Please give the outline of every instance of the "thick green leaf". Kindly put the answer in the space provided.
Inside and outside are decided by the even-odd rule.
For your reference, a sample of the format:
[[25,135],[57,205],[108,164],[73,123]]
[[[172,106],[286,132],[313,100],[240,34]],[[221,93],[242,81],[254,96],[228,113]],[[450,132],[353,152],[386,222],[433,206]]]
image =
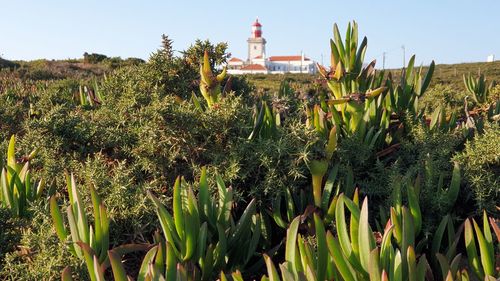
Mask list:
[[173,214],[174,222],[176,229],[178,237],[182,240],[184,240],[185,236],[185,227],[184,214],[182,206],[181,189],[181,179],[182,178],[178,177],[177,178],[174,185],[173,192]]
[[393,249],[391,244],[392,236],[394,229],[394,225],[390,225],[390,227],[385,229],[382,239],[380,254],[380,259],[381,267],[385,269],[389,268],[389,267],[391,260],[391,250]]
[[[68,206],[66,210],[67,212],[68,222],[70,227],[70,231],[72,240],[73,243],[77,243],[82,242],[82,240],[79,236],[79,233],[73,212],[72,206]],[[78,257],[82,259],[83,257],[80,247],[74,247],[74,249]]]
[[271,259],[267,254],[263,254],[264,259],[266,264],[267,271],[269,275],[269,280],[272,281],[280,281],[280,279],[277,271]]
[[91,247],[87,244],[79,241],[76,243],[82,251],[83,255],[90,277],[92,281],[98,281],[99,275],[100,274],[96,274],[95,269],[95,264],[94,266],[96,256],[94,250],[90,248]]
[[479,258],[477,251],[474,234],[474,231],[471,224],[469,219],[466,219],[465,224],[465,228],[464,233],[466,250],[467,252],[467,256],[469,261],[469,265],[471,266],[475,273],[480,279],[484,279],[484,275]]
[[432,61],[427,72],[423,82],[422,87],[421,85],[420,95],[424,93],[430,84],[433,74],[435,67],[435,63],[436,62]]
[[328,249],[332,257],[335,264],[343,279],[347,281],[353,281],[357,280],[354,269],[352,267],[349,263],[346,257],[343,253],[341,249],[340,245],[336,238],[334,238],[332,234],[328,231],[326,236],[327,246],[328,244]]
[[360,260],[364,271],[368,273],[369,267],[369,261],[371,252],[376,246],[372,231],[368,221],[368,201],[365,197],[361,210],[359,224],[359,246]]
[[450,206],[453,206],[457,200],[460,188],[461,177],[460,172],[460,167],[458,163],[459,162],[455,162],[452,174],[452,177],[449,189],[447,191],[447,201]]
[[106,255],[107,249],[104,250],[104,253],[101,252],[102,240],[103,240],[102,233],[102,228],[100,212],[100,205],[101,201],[99,197],[96,192],[95,188],[91,185],[90,187],[91,199],[93,207],[94,222],[95,240],[95,245],[93,245],[93,247],[96,251],[98,255],[102,254]]
[[258,246],[260,239],[262,229],[261,224],[261,215],[257,214],[253,216],[254,221],[253,234],[248,247],[247,250],[247,254],[245,259],[245,263],[248,263],[251,258],[256,254],[256,250]]
[[[478,225],[474,219],[472,219],[480,251],[481,264],[482,264],[484,271],[485,275],[491,275],[491,276],[495,275],[495,262],[494,258],[493,253],[490,249],[493,245],[489,245],[482,232]],[[489,229],[489,227],[486,223],[485,227]]]
[[84,206],[82,202],[81,196],[77,188],[75,180],[72,173],[70,179],[71,190],[73,197],[74,202],[70,202],[73,212],[73,214],[75,217],[75,221],[79,237],[83,242],[88,243],[90,242],[90,231],[87,217]]
[[187,211],[189,212],[184,214],[186,223],[185,228],[186,234],[185,232],[186,240],[186,253],[183,260],[188,260],[192,257],[195,252],[197,243],[198,235],[200,228],[200,219],[195,196],[193,191],[190,185],[187,189],[188,196],[187,197]]
[[419,204],[419,201],[413,186],[409,185],[411,186],[408,186],[408,200],[410,212],[413,218],[414,228],[415,232],[415,236],[419,234],[421,230],[422,220],[422,216]]
[[[144,257],[137,277],[137,281],[145,281],[148,270],[149,265],[153,263],[155,255],[156,255],[159,246],[157,245],[152,248],[148,251]],[[110,259],[111,261],[111,256]]]
[[107,212],[102,202],[99,206],[99,210],[101,221],[101,250],[99,259],[100,261],[101,262],[105,260],[105,254],[108,250],[109,246],[109,218],[107,214]]
[[117,281],[126,281],[128,280],[127,275],[121,261],[121,257],[111,250],[108,253],[109,258],[113,273],[114,280]]
[[272,204],[272,210],[271,215],[273,219],[278,226],[282,228],[286,228],[287,226],[287,224],[283,219],[281,215],[281,205],[282,197],[280,196],[276,196],[273,201]]
[[380,265],[380,260],[379,249],[375,247],[370,254],[369,266],[369,270],[370,281],[380,281],[381,273],[382,273]]
[[441,221],[437,229],[434,233],[434,237],[433,237],[431,249],[431,254],[434,256],[431,256],[431,262],[436,260],[435,259],[435,255],[440,252],[442,240],[443,238],[444,232],[446,228],[447,224],[450,219],[449,215],[446,215]]
[[336,163],[330,172],[327,179],[323,190],[321,208],[325,211],[326,211],[328,207],[330,202],[330,198],[333,190],[334,183],[336,179],[338,172],[339,167],[339,163]]
[[425,254],[419,258],[419,261],[417,265],[417,280],[420,281],[424,281],[426,276],[426,273],[429,269],[430,271],[430,265],[429,265],[425,256]]
[[6,169],[2,169],[1,177],[0,181],[2,196],[2,202],[4,206],[10,209],[13,205],[13,199],[9,182],[8,183],[8,178]]
[[441,112],[442,111],[441,106],[438,106],[434,111],[431,117],[430,127],[429,127],[432,132],[435,128],[438,129],[439,123],[438,122],[440,118]]
[[406,260],[407,258],[408,276],[408,280],[411,281],[417,281],[418,279],[417,269],[416,258],[415,252],[413,247],[411,246],[410,245],[407,249]]
[[490,227],[489,228],[488,218],[485,210],[483,210],[483,225],[485,242],[488,254],[491,257],[494,263],[495,252],[494,254],[494,244],[492,235]]
[[167,281],[175,281],[177,278],[177,261],[175,253],[172,246],[170,242],[166,242],[166,252],[167,256],[166,261],[166,272],[165,276]]
[[196,247],[197,252],[197,256],[200,258],[204,257],[207,246],[208,229],[207,222],[204,222],[201,226],[199,231],[198,244],[197,249]]
[[227,226],[230,220],[233,201],[233,193],[232,188],[226,188],[226,187],[222,179],[219,175],[216,175],[216,181],[219,193],[219,199],[218,222],[222,224],[225,228]]
[[326,240],[326,235],[324,226],[322,221],[320,217],[316,214],[314,214],[314,219],[316,234],[317,249],[316,272],[318,280],[325,280],[327,263],[328,259],[328,252]]
[[230,238],[230,247],[235,246],[236,246],[235,242],[239,241],[240,237],[241,237],[242,233],[249,231],[250,226],[252,217],[255,213],[256,209],[256,200],[255,198],[250,201],[250,202],[245,210],[241,216],[235,228],[235,230],[233,234]]
[[[198,196],[200,207],[199,205],[200,214],[206,218],[207,219],[212,218],[213,216],[212,212],[213,212],[211,203],[209,195],[209,190],[206,171],[206,166],[202,167],[200,179],[199,184],[199,191]],[[209,221],[209,223],[213,226],[215,226],[216,221]]]
[[65,227],[63,222],[62,215],[58,206],[57,203],[55,196],[51,196],[50,201],[50,211],[53,222],[57,235],[61,242],[65,242],[68,235]]
[[17,171],[17,163],[15,155],[15,135],[12,135],[9,142],[7,154],[7,165],[13,169]]
[[402,271],[402,263],[401,254],[399,250],[397,250],[395,256],[392,267],[392,272],[390,280],[393,281],[402,281],[403,274]]
[[152,193],[148,191],[148,195],[153,201],[156,206],[157,215],[160,221],[164,235],[165,235],[167,242],[173,243],[172,244],[173,251],[176,253],[176,256],[180,256],[179,250],[176,245],[180,245],[181,243],[180,239],[175,228],[174,220],[170,214],[159,200]]
[[298,271],[302,271],[301,267],[297,259],[299,255],[297,248],[297,236],[298,228],[300,224],[300,216],[294,219],[290,224],[289,228],[287,230],[286,242],[285,253],[285,259],[289,265],[288,270],[296,275]]
[[226,234],[225,235],[225,230],[222,225],[219,223],[217,224],[218,238],[219,240],[214,250],[214,257],[215,261],[214,266],[215,268],[224,266],[226,261],[225,260],[226,254],[228,250]]

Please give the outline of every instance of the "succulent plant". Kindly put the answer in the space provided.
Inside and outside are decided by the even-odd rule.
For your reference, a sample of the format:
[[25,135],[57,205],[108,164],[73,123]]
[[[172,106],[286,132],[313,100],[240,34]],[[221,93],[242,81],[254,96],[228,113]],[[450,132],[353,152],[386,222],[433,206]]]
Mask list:
[[190,268],[200,268],[201,280],[211,280],[214,274],[222,270],[243,269],[254,257],[261,235],[261,220],[260,215],[256,213],[256,203],[255,199],[249,202],[239,219],[232,216],[233,198],[232,188],[227,188],[218,174],[216,178],[218,194],[218,200],[209,196],[206,168],[203,167],[199,184],[198,200],[189,185],[178,177],[174,185],[173,204],[173,215],[169,213],[163,204],[153,195],[149,192],[149,197],[153,200],[168,248],[167,252],[171,251],[175,257],[175,263]]
[[54,194],[50,199],[50,211],[57,235],[61,242],[66,243],[70,251],[81,259],[86,259],[89,251],[85,251],[85,244],[89,247],[96,256],[100,263],[104,262],[107,258],[107,253],[109,246],[109,218],[105,207],[93,186],[90,186],[91,199],[92,203],[94,225],[89,224],[89,217],[85,210],[80,192],[77,186],[73,175],[66,174],[66,181],[69,199],[69,204],[66,209],[67,221],[69,225],[69,230],[65,225],[62,213],[57,204],[57,200]]
[[466,90],[471,94],[474,101],[479,104],[483,104],[487,102],[490,91],[493,85],[491,82],[489,86],[486,85],[486,80],[484,74],[480,74],[476,79],[470,73],[466,76],[464,73],[463,79]]
[[37,155],[37,150],[35,150],[28,155],[24,157],[19,162],[16,158],[15,153],[15,137],[13,134],[10,139],[7,154],[6,166],[2,170],[0,180],[0,204],[4,207],[10,210],[11,214],[16,217],[23,217],[27,215],[27,209],[30,203],[40,198],[44,190],[45,185],[43,179],[36,185],[31,178],[29,163]]
[[211,107],[219,101],[222,92],[221,83],[225,78],[227,73],[225,66],[221,73],[215,76],[211,68],[208,52],[205,49],[203,60],[200,66],[200,91],[202,95],[207,103],[208,107]]

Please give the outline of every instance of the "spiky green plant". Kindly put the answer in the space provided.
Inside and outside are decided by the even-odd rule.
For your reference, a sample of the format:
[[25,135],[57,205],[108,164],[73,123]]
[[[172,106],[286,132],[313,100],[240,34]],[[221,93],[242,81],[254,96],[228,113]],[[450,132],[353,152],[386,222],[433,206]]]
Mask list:
[[18,161],[15,155],[15,137],[13,134],[10,139],[7,154],[6,165],[2,169],[0,180],[0,202],[2,206],[10,210],[11,214],[16,217],[23,217],[27,215],[27,209],[30,203],[40,198],[44,189],[44,182],[42,178],[37,185],[31,178],[29,163],[36,155],[37,151],[35,150],[25,157]]
[[[450,215],[446,215],[443,219],[434,233],[431,246],[430,253],[431,260],[434,270],[436,276],[439,276],[440,271],[442,280],[447,280],[450,276],[457,280],[469,280],[468,271],[460,268],[462,262],[462,254],[457,252],[457,247],[461,237],[461,234],[464,228],[464,224],[462,224],[456,232]],[[443,243],[446,237],[447,243]]]
[[254,113],[254,124],[252,132],[248,138],[250,140],[257,138],[268,139],[277,137],[277,131],[280,124],[280,114],[275,112],[272,107],[269,106],[267,101],[262,98],[258,105],[256,105]]
[[[451,211],[457,200],[460,192],[461,180],[462,180],[460,164],[457,162],[453,163],[453,169],[451,173],[452,174],[450,182],[446,189],[443,182],[444,175],[443,171],[437,170],[435,168],[431,161],[428,155],[424,162],[425,175],[425,179],[429,185],[437,185],[437,194],[440,198],[445,204],[441,207],[447,212]],[[439,178],[437,183],[432,180],[437,177]]]
[[457,121],[457,116],[455,112],[452,113],[449,117],[447,116],[445,108],[438,106],[434,111],[432,115],[431,116],[429,124],[429,130],[432,131],[439,131],[446,132],[451,131],[457,127],[458,126]]
[[415,118],[421,117],[423,113],[418,109],[419,101],[429,86],[434,72],[435,66],[434,60],[431,62],[424,77],[423,68],[421,65],[417,72],[415,65],[415,54],[410,59],[407,66],[403,70],[400,82],[396,87],[392,81],[392,79],[388,79],[389,94],[387,102],[387,106],[391,112],[393,112],[399,115],[411,112]]
[[94,224],[89,224],[89,217],[85,210],[86,208],[83,202],[80,192],[77,186],[73,175],[66,174],[66,181],[69,199],[69,204],[66,209],[66,219],[69,226],[69,230],[65,225],[62,213],[58,206],[56,197],[55,195],[50,198],[50,211],[57,235],[61,242],[66,243],[69,251],[84,261],[88,253],[82,250],[81,244],[88,245],[92,251],[97,257],[100,264],[106,260],[109,246],[109,218],[105,207],[93,186],[90,186],[91,199],[92,203]]
[[337,126],[328,121],[325,111],[318,104],[311,110],[306,106],[307,123],[308,127],[316,134],[317,139],[308,144],[312,153],[310,158],[305,159],[305,162],[312,176],[312,185],[313,197],[315,206],[320,207],[322,203],[322,190],[324,177],[327,173],[330,163],[337,148],[338,130]]
[[[403,206],[400,208],[401,216],[400,218],[393,207],[393,215],[387,224],[380,240],[380,248],[376,244],[376,238],[368,222],[368,201],[366,197],[360,210],[358,203],[357,194],[352,201],[341,194],[338,198],[336,206],[336,237],[329,231],[325,231],[323,224],[318,215],[314,213],[314,222],[316,242],[316,247],[312,247],[298,231],[301,217],[295,218],[287,231],[285,258],[285,262],[280,265],[281,279],[276,268],[270,258],[264,254],[269,277],[265,277],[265,280],[421,280],[425,280],[425,274],[431,269],[424,255],[418,257],[415,251],[415,228],[412,210]],[[348,224],[345,219],[345,210],[346,206],[350,213],[350,220]]]
[[[489,219],[485,211],[483,213],[483,229],[480,228],[475,219],[466,219],[464,235],[465,243],[469,264],[476,276],[481,280],[498,280],[500,277],[500,271],[496,268],[495,261],[494,241],[489,224],[490,222],[494,229],[496,236],[497,242],[500,242],[500,231],[497,224],[493,219]],[[478,243],[479,249],[479,254],[477,249],[476,242]]]
[[[298,194],[293,193],[288,187],[283,195],[277,196],[272,202],[272,206],[269,213],[278,227],[286,229],[294,218],[302,214],[307,214],[314,210],[314,202],[310,202],[304,190],[301,189]],[[319,207],[321,208],[324,222],[327,225],[333,222],[335,213],[335,207],[341,187],[341,179],[338,178],[339,164],[337,163],[332,168],[329,173],[322,190],[321,204]],[[282,203],[286,206],[282,209]]]
[[484,74],[480,74],[476,79],[470,73],[466,76],[464,73],[463,79],[466,90],[471,94],[474,101],[479,104],[483,104],[487,102],[489,93],[492,87],[493,83],[491,83],[488,87],[486,81]]
[[339,134],[346,137],[355,137],[373,147],[380,147],[386,142],[394,142],[394,136],[389,129],[399,122],[406,113],[411,112],[415,117],[419,116],[418,100],[426,90],[430,83],[434,68],[434,62],[431,63],[424,78],[422,66],[418,72],[414,68],[415,55],[410,60],[408,66],[402,73],[401,83],[397,85],[393,83],[391,75],[385,77],[384,72],[376,72],[375,67],[375,60],[363,68],[363,63],[367,45],[366,36],[358,47],[358,29],[357,22],[349,23],[344,42],[335,23],[334,28],[334,39],[330,39],[331,53],[331,67],[329,71],[322,66],[318,65],[319,72],[327,82],[332,94],[328,103],[321,102],[322,110],[328,115],[332,115],[331,122],[339,127]]
[[[84,258],[83,260],[86,265],[90,279],[93,281],[104,281],[105,272],[110,265],[112,270],[114,280],[119,281],[127,281],[133,279],[127,275],[120,258],[125,254],[132,252],[146,250],[147,245],[129,244],[119,246],[107,251],[107,259],[101,262],[96,252],[91,247],[89,244],[81,242],[76,242],[77,246],[81,249]],[[68,265],[61,273],[61,281],[73,281],[71,269]],[[140,276],[142,276],[140,271],[138,281],[146,280]],[[149,261],[147,254],[145,260]]]
[[93,89],[89,87],[80,85],[79,90],[78,97],[79,105],[84,106],[89,106],[93,107],[102,104],[104,100],[102,93],[99,89],[97,82],[95,80],[94,84],[94,88]]
[[[328,252],[327,243],[327,235],[331,235],[331,232],[326,233],[322,221],[318,215],[314,213],[314,222],[316,238],[316,247],[304,236],[298,233],[299,226],[301,220],[300,216],[295,218],[290,225],[287,231],[285,254],[285,262],[279,265],[283,280],[331,280],[335,276],[334,263]],[[266,254],[263,254],[268,274],[265,280],[280,280],[278,273],[270,257]]]
[[233,205],[233,193],[232,188],[227,188],[219,175],[216,176],[218,199],[211,197],[209,193],[206,169],[203,167],[199,185],[198,200],[189,184],[180,178],[175,181],[173,192],[173,214],[170,214],[160,200],[150,193],[147,193],[154,203],[167,245],[175,258],[175,263],[179,263],[187,268],[195,270],[199,267],[202,280],[210,280],[214,274],[222,270],[245,269],[246,266],[256,254],[256,250],[261,236],[261,220],[260,215],[256,213],[256,199],[251,200],[240,217],[236,218],[231,214]]
[[218,102],[221,96],[222,90],[221,83],[226,76],[226,68],[224,67],[221,73],[215,76],[212,71],[209,59],[208,51],[205,49],[203,60],[200,66],[200,91],[206,102],[209,108]]

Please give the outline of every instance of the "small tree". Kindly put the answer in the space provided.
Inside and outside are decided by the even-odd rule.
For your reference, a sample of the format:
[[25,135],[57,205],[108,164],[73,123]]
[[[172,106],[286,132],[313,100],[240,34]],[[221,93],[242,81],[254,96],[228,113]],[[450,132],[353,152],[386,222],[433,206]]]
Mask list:
[[151,55],[149,61],[152,65],[161,65],[166,64],[170,62],[174,59],[172,43],[174,42],[167,36],[169,35],[162,34],[162,41],[161,48],[157,50],[158,51],[152,54]]

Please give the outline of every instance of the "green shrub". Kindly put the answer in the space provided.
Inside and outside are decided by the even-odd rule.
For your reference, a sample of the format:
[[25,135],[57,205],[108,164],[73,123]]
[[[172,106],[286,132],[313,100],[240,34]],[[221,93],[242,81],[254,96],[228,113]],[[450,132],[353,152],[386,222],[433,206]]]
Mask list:
[[473,140],[467,142],[464,151],[456,155],[454,159],[460,163],[464,170],[464,178],[468,188],[472,191],[472,196],[474,200],[477,214],[484,209],[489,213],[499,215],[499,211],[496,206],[498,206],[500,201],[500,128],[498,123],[490,123],[485,127],[484,134],[476,136]]
[[[15,233],[15,239],[8,243],[15,247],[5,254],[5,259],[0,262],[0,275],[3,280],[54,280],[59,278],[61,270],[66,266],[69,265],[76,269],[77,274],[84,280],[86,275],[84,268],[80,266],[80,262],[61,246],[51,224],[52,220],[48,211],[47,200],[32,207],[31,212],[33,216],[19,224],[14,229],[6,230]],[[2,222],[2,229],[10,224]]]
[[430,87],[426,94],[422,98],[419,102],[419,106],[429,115],[439,106],[446,108],[447,112],[452,113],[454,112],[462,116],[464,109],[464,100],[466,96],[465,91],[458,91],[453,88],[449,85],[442,84],[438,84]]

